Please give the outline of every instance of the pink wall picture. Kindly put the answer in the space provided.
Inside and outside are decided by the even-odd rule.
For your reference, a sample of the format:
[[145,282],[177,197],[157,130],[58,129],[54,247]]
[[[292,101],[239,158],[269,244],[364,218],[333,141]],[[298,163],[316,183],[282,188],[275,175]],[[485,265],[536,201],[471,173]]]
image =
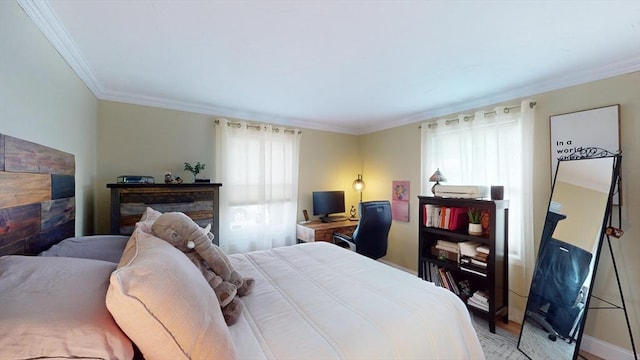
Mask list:
[[410,181],[393,181],[392,184],[392,202],[391,200],[392,218],[398,221],[409,222],[409,208],[410,186]]

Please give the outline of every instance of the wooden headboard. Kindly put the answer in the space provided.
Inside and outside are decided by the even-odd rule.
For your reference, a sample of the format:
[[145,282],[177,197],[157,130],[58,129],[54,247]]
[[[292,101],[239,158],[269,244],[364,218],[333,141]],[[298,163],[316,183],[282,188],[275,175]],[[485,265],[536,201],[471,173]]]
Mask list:
[[74,155],[34,143],[6,135],[0,133],[0,255],[16,254],[35,255],[64,239],[75,235],[75,159]]

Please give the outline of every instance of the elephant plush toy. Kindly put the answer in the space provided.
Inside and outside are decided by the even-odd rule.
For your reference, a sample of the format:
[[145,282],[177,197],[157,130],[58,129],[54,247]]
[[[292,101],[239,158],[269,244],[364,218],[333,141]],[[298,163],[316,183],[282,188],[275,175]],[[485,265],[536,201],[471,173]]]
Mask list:
[[169,212],[159,216],[152,226],[151,231],[155,236],[168,242],[186,254],[190,259],[200,270],[207,281],[214,291],[220,304],[225,321],[229,326],[234,324],[242,312],[243,304],[238,297],[250,294],[255,279],[242,277],[232,266],[227,256],[217,245],[213,244],[213,234],[209,233],[210,225],[204,229],[182,212]]

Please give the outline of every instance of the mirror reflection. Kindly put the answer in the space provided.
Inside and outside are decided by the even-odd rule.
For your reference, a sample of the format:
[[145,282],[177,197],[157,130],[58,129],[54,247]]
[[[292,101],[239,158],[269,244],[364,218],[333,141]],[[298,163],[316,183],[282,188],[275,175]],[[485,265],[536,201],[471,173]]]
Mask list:
[[576,358],[582,331],[595,268],[608,212],[608,202],[612,186],[615,156],[599,158],[559,161],[537,258],[524,319],[518,344],[518,348],[531,359],[569,359]]

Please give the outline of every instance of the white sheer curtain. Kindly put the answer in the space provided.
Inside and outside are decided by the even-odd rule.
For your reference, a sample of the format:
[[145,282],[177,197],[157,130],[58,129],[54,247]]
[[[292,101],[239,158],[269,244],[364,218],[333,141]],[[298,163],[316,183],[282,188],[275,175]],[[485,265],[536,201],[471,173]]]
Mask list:
[[429,177],[438,167],[447,179],[446,185],[504,185],[504,198],[509,200],[509,314],[510,318],[518,321],[522,319],[528,290],[533,270],[533,229],[532,200],[533,132],[534,110],[529,100],[525,100],[518,106],[507,107],[501,106],[489,111],[480,111],[473,114],[461,114],[457,117],[422,123],[422,159],[421,174],[423,194],[430,194],[432,184],[427,181]]
[[301,132],[296,129],[292,130],[275,128],[270,125],[252,125],[242,122],[231,122],[225,119],[218,119],[216,130],[216,182],[221,182],[219,222],[220,226],[219,245],[228,253],[238,253],[294,244],[297,208],[298,168]]

